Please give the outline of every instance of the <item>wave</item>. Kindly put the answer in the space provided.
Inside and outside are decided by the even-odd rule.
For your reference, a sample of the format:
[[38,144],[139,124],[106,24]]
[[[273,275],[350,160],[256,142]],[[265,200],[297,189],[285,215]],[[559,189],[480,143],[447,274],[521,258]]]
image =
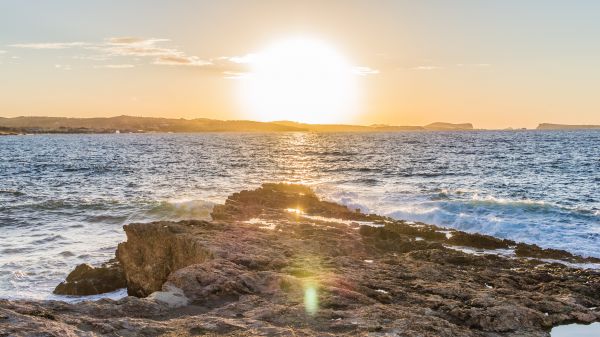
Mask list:
[[14,196],[23,196],[27,194],[25,193],[20,191],[14,190],[6,190],[0,189],[0,194],[6,194]]
[[397,193],[391,196],[374,195],[370,197],[357,192],[329,191],[329,199],[345,205],[352,209],[358,208],[362,211],[383,214],[396,219],[424,222],[471,232],[476,232],[538,245],[549,248],[563,249],[580,255],[600,257],[597,245],[600,235],[600,213],[592,210],[566,207],[542,200],[501,198],[492,196],[484,196],[472,191],[464,191],[458,192],[439,189],[431,193],[417,195]]
[[161,220],[174,220],[197,219],[203,219],[207,220],[210,219],[210,214],[215,204],[216,203],[200,199],[181,199],[177,200],[172,200],[162,201],[143,214],[143,216],[152,221]]

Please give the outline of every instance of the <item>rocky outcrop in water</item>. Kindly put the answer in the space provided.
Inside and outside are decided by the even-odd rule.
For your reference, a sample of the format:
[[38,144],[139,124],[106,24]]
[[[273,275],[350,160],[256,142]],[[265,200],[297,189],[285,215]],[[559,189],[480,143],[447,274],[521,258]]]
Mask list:
[[94,267],[88,264],[83,264],[79,265],[67,276],[66,280],[58,285],[54,290],[54,294],[63,295],[91,295],[104,293],[114,291],[126,287],[127,283],[122,269],[118,261],[112,260],[98,267]]
[[296,185],[265,184],[259,190],[238,192],[213,211],[214,221],[159,222],[125,225],[127,241],[118,246],[117,256],[126,278],[129,293],[143,298],[131,296],[117,301],[109,300],[71,304],[60,302],[0,301],[0,335],[31,336],[42,334],[58,336],[94,335],[117,336],[185,336],[208,335],[246,336],[487,336],[547,336],[551,327],[569,322],[592,322],[600,320],[600,272],[567,267],[568,263],[597,261],[568,255],[560,256],[556,252],[482,235],[464,233],[425,224],[393,220],[382,216],[364,214],[333,203],[323,202],[308,188]]

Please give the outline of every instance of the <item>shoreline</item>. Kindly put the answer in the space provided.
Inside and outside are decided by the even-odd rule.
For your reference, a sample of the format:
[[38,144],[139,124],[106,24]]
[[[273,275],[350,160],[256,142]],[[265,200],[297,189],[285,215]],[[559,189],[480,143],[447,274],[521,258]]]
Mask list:
[[596,131],[600,132],[600,128],[570,128],[560,129],[482,129],[460,130],[405,130],[383,131],[374,130],[356,131],[327,131],[305,130],[266,131],[262,130],[218,130],[196,131],[144,131],[114,130],[82,132],[46,131],[27,131],[25,132],[17,131],[5,133],[0,133],[0,136],[20,136],[43,135],[103,135],[152,134],[164,135],[171,134],[183,135],[204,134],[234,134],[238,133],[249,134],[274,134],[297,133],[334,134],[393,134],[397,133],[401,134],[408,133],[466,133],[489,132],[505,132],[509,133],[520,132],[584,132]]
[[[156,222],[125,225],[127,241],[120,244],[116,254],[118,265],[82,269],[69,275],[63,288],[73,292],[89,292],[115,278],[115,268],[121,268],[129,294],[141,296],[70,304],[54,301],[0,300],[1,324],[30,335],[42,331],[80,331],[83,327],[100,335],[151,331],[140,336],[155,336],[177,332],[188,336],[199,330],[218,335],[240,335],[249,328],[261,333],[274,331],[280,334],[315,335],[375,335],[401,331],[407,334],[474,336],[546,336],[550,328],[572,322],[589,323],[600,321],[600,271],[571,268],[554,260],[565,263],[600,263],[600,259],[580,257],[564,251],[547,249],[484,235],[467,233],[417,222],[413,223],[372,214],[365,214],[331,202],[322,201],[306,186],[285,184],[266,184],[257,190],[234,193],[221,205],[214,206],[211,221]],[[513,250],[514,257],[484,252]],[[468,247],[476,253],[460,251],[459,247]]]

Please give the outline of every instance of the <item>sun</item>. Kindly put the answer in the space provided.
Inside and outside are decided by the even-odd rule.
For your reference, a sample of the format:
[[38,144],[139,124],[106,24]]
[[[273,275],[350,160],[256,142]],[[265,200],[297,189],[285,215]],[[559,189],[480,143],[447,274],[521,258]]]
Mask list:
[[350,121],[358,111],[358,85],[354,67],[333,47],[321,40],[310,38],[291,38],[274,43],[258,53],[249,55],[246,60],[250,68],[249,72],[240,78],[239,89],[241,107],[248,118],[263,121],[287,120],[310,123],[332,123]]

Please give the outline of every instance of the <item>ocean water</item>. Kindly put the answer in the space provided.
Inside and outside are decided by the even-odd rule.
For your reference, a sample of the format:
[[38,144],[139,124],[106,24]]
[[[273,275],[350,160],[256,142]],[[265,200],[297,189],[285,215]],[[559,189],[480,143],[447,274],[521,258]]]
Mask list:
[[310,184],[323,198],[395,218],[429,223],[562,249],[583,255],[600,257],[600,131],[474,131],[462,132],[351,133],[271,133],[56,135],[0,136],[0,298],[57,298],[50,293],[75,265],[85,262],[98,263],[113,257],[117,243],[125,239],[121,226],[127,223],[165,219],[207,218],[214,203],[221,203],[228,195],[242,189],[255,188],[264,182],[283,181]]

